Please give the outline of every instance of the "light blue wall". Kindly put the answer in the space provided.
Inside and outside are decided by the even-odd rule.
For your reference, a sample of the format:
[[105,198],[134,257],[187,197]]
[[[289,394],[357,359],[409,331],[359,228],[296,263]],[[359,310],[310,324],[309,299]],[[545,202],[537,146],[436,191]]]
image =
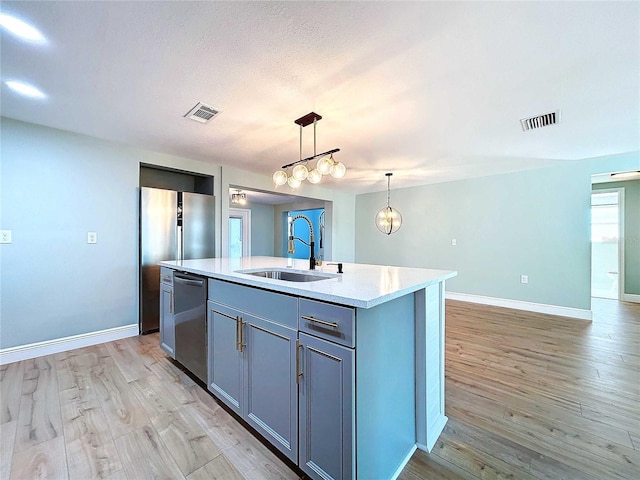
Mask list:
[[[135,149],[85,136],[2,118],[0,217],[1,229],[12,229],[13,243],[0,246],[0,349],[138,323],[138,202],[139,162],[155,164],[210,174],[215,173],[219,167],[176,157]],[[87,244],[87,231],[97,231],[98,244]]]
[[[591,174],[640,169],[640,152],[630,152],[579,161],[569,161],[559,166],[391,191],[391,204],[403,214],[403,227],[396,234],[386,236],[378,232],[374,224],[374,214],[386,204],[386,191],[356,196],[356,262],[458,270],[459,275],[446,283],[448,291],[590,310],[590,208]],[[626,243],[638,253],[636,235],[630,232]],[[521,274],[529,275],[529,284],[520,284]],[[630,227],[633,233],[637,230],[632,220]],[[635,191],[630,194],[631,201],[637,198]],[[450,245],[455,237],[458,246]]]
[[[458,276],[447,282],[447,291],[585,309],[590,309],[590,258],[589,213],[591,182],[588,162],[580,165],[574,161],[561,166],[396,190],[391,191],[391,205],[399,210],[403,217],[403,227],[390,237],[379,233],[374,224],[375,213],[386,204],[386,192],[358,196],[356,200],[356,262],[458,270]],[[521,274],[529,275],[529,284],[520,284]],[[455,237],[458,246],[450,245]]]
[[252,223],[251,241],[252,255],[257,256],[274,256],[274,207],[271,205],[265,205],[250,202],[247,207],[251,210],[251,225]]

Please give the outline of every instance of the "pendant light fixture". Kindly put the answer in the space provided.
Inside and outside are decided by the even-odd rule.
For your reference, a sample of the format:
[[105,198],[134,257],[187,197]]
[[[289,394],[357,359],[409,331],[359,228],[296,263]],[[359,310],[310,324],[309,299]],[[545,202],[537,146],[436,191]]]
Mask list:
[[[281,186],[287,184],[292,188],[298,188],[305,179],[314,185],[321,181],[323,175],[329,174],[333,177],[338,179],[343,177],[346,173],[346,166],[341,162],[336,162],[333,158],[333,153],[340,151],[339,147],[319,154],[316,153],[316,124],[322,117],[316,113],[312,112],[294,121],[300,126],[300,153],[299,160],[282,166],[282,169],[275,172],[272,177],[276,186]],[[314,126],[314,153],[312,157],[302,158],[302,129],[311,124]],[[309,169],[309,161],[317,160],[316,167]],[[287,174],[287,168],[293,167],[291,174]]]
[[402,224],[402,217],[399,211],[390,206],[390,179],[393,174],[391,173],[386,173],[387,181],[387,206],[378,211],[376,215],[375,222],[376,226],[380,232],[389,235],[398,231]]
[[236,192],[231,194],[231,204],[236,205],[246,205],[247,201],[247,197],[245,193],[240,190],[236,190]]

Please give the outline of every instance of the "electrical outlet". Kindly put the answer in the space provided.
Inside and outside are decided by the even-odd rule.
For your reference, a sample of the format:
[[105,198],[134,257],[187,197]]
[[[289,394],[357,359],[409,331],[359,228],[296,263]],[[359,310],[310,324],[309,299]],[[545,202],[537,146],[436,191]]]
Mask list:
[[458,245],[457,244],[457,239],[452,239],[451,241],[451,245],[454,246]]
[[90,244],[96,244],[97,242],[97,232],[88,232],[87,235],[87,243]]
[[12,231],[10,230],[0,230],[0,243],[3,244],[8,244],[12,243]]
[[524,284],[528,284],[528,275],[521,275],[520,280],[521,283]]

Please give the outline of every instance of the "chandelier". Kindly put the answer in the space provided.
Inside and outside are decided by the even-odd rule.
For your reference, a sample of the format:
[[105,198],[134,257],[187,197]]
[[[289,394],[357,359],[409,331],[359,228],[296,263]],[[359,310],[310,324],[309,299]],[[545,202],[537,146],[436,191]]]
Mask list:
[[236,190],[236,192],[231,194],[231,204],[236,205],[246,205],[247,201],[247,197],[245,193],[240,190]]
[[[305,179],[313,184],[319,183],[324,175],[328,174],[337,179],[344,177],[346,170],[345,165],[341,162],[336,162],[333,158],[333,154],[341,150],[337,148],[318,154],[316,152],[316,123],[323,118],[317,113],[312,112],[294,121],[300,126],[300,151],[299,160],[282,166],[280,170],[276,171],[273,175],[273,180],[276,186],[281,186],[287,184],[292,188],[298,188]],[[314,131],[314,147],[313,156],[302,158],[302,144],[303,128],[313,123]],[[310,169],[309,162],[317,159],[315,167]],[[293,167],[290,174],[287,172],[290,167]]]
[[398,231],[402,224],[402,217],[399,211],[390,206],[390,179],[393,174],[391,173],[386,173],[387,179],[387,206],[378,211],[376,215],[375,222],[376,226],[380,232],[389,235]]

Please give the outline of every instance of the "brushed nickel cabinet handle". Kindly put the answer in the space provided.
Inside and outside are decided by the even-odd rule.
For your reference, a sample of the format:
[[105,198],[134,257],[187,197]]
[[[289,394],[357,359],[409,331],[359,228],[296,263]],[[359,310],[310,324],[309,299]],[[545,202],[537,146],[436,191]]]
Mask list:
[[322,320],[315,318],[312,316],[307,316],[303,315],[300,317],[311,322],[316,323],[323,325],[332,327],[337,329],[339,326],[337,322],[330,322]]
[[174,304],[174,291],[172,290],[170,294],[170,298],[169,313],[173,314],[175,309]]
[[239,348],[240,352],[243,352],[246,345],[244,342],[244,334],[243,327],[245,323],[241,317],[238,317],[239,321],[239,335],[240,339],[239,344]]

